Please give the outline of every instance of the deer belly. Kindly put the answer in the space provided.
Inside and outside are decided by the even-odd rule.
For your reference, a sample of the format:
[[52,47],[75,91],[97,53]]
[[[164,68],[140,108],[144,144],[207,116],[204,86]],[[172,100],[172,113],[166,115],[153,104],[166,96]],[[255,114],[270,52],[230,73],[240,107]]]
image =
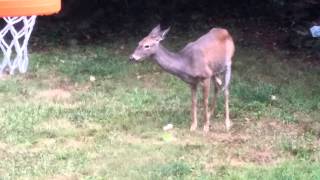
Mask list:
[[195,77],[196,76],[191,76],[191,75],[184,73],[180,73],[182,74],[176,74],[180,79],[189,84],[195,84],[197,83],[199,78]]
[[226,68],[226,64],[223,62],[220,62],[216,63],[212,63],[210,64],[210,68],[212,71],[212,75],[220,74],[220,73],[224,72]]

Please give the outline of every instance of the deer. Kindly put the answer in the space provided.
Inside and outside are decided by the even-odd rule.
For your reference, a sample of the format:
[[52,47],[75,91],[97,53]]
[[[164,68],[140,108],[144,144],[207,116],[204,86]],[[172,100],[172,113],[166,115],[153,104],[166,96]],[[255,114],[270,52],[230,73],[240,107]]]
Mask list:
[[[231,79],[232,59],[235,51],[235,47],[233,39],[227,30],[222,28],[213,28],[208,32],[200,37],[196,40],[187,44],[184,48],[177,52],[172,52],[163,46],[160,42],[165,39],[166,36],[170,29],[170,27],[161,31],[160,25],[157,25],[150,33],[139,42],[136,48],[128,59],[134,62],[139,62],[150,57],[155,60],[158,65],[165,71],[176,76],[189,85],[191,89],[192,102],[191,109],[191,117],[192,121],[190,131],[195,131],[198,125],[197,116],[197,90],[199,85],[202,86],[204,114],[204,121],[203,132],[208,134],[210,127],[210,116],[215,113],[215,106],[219,90],[224,91],[225,124],[226,131],[229,131],[232,125],[229,115],[229,84]],[[209,110],[209,98],[211,83],[214,87],[214,94],[212,98],[211,108]],[[221,77],[223,78],[224,82],[222,83]]]

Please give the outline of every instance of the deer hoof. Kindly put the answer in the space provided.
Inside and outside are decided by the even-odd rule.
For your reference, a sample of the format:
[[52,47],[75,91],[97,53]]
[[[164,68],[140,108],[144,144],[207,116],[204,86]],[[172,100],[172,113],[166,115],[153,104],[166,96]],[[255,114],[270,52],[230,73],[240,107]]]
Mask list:
[[190,128],[190,131],[195,131],[197,128],[197,124],[192,124]]
[[226,124],[226,131],[229,131],[233,125],[234,124],[230,121],[227,121]]
[[203,131],[206,135],[209,131],[209,125],[205,125],[203,128]]

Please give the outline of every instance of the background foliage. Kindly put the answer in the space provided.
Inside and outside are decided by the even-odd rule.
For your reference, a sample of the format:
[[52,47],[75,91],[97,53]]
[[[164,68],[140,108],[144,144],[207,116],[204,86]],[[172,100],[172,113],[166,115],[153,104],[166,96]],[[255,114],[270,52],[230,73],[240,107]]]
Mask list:
[[182,33],[198,31],[206,31],[212,27],[221,26],[231,30],[236,28],[238,32],[233,33],[236,37],[237,43],[247,43],[252,39],[271,48],[279,48],[297,51],[298,50],[310,52],[310,59],[315,60],[319,58],[320,40],[311,37],[309,29],[312,25],[320,24],[320,2],[315,0],[308,0],[304,1],[294,0],[267,0],[263,1],[247,0],[243,0],[240,2],[236,0],[203,0],[199,1],[187,0],[169,0],[157,1],[137,0],[133,1],[125,0],[94,0],[90,1],[84,0],[64,0],[62,12],[54,16],[46,17],[42,17],[43,22],[49,26],[41,25],[45,35],[51,34],[54,39],[66,39],[69,44],[73,44],[83,40],[89,42],[99,40],[106,40],[118,37],[124,37],[141,36],[147,33],[152,27],[159,23],[164,27],[171,26],[177,34]]

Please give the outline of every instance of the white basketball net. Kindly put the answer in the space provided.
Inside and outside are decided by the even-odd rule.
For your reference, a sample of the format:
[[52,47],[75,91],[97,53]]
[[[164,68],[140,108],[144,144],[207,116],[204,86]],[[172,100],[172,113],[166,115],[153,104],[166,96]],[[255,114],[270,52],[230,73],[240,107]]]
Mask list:
[[[16,69],[18,69],[20,73],[25,73],[27,70],[29,60],[28,57],[28,51],[27,47],[29,39],[35,23],[36,16],[24,16],[20,17],[5,17],[3,18],[6,24],[0,31],[0,46],[3,56],[2,62],[0,65],[0,74],[5,72],[9,72],[10,74],[14,74]],[[1,59],[1,53],[0,55],[0,61]]]

